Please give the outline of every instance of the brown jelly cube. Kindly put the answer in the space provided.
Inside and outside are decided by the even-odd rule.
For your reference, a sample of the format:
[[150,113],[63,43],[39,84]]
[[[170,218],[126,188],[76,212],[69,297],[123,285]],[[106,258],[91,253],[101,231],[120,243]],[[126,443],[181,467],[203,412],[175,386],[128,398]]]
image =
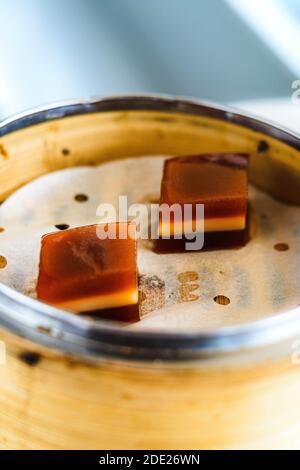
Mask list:
[[[192,220],[196,219],[195,204],[204,204],[204,229],[206,242],[210,238],[217,241],[216,245],[222,245],[223,240],[229,247],[232,239],[232,245],[243,244],[247,218],[248,194],[248,180],[247,176],[248,154],[239,154],[229,153],[227,154],[208,154],[193,156],[171,158],[165,161],[161,189],[161,198],[160,203],[168,205],[179,204],[182,208],[186,204],[192,205]],[[183,230],[182,220],[178,221],[171,218],[164,218],[164,213],[162,209],[159,227],[159,236],[163,238],[169,234],[173,237]]]
[[[37,295],[38,299],[62,308],[68,309],[77,312],[85,312],[106,309],[120,308],[125,306],[138,305],[138,292],[137,277],[135,227],[133,223],[121,222],[109,224],[85,226],[49,234],[42,237],[39,272],[37,287]],[[107,231],[112,229],[116,236],[115,238],[100,239],[97,232],[97,228]],[[123,234],[120,238],[121,230]]]

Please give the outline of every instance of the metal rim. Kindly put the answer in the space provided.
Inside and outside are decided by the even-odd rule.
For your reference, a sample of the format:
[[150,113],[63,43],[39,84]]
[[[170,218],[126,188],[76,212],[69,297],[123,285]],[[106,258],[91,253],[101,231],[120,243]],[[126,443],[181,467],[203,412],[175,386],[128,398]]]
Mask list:
[[[39,302],[20,293],[0,283],[0,324],[14,333],[46,346],[72,354],[93,358],[114,358],[126,360],[161,360],[170,361],[191,360],[249,349],[281,342],[300,333],[300,307],[245,325],[221,328],[215,332],[200,333],[154,332],[141,332],[129,330],[103,322],[93,322]],[[137,96],[117,96],[99,99],[67,102],[26,112],[3,121],[0,125],[0,137],[24,128],[44,122],[71,116],[100,112],[124,110],[153,110],[192,114],[216,118],[246,127],[284,142],[300,151],[300,136],[281,127],[229,108],[194,100],[164,96]]]

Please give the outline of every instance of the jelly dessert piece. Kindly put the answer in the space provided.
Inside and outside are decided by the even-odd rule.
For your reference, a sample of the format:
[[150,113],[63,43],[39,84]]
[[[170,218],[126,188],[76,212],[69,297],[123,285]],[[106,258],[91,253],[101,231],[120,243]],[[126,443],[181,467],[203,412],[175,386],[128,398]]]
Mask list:
[[[193,232],[197,226],[197,217],[196,204],[204,204],[204,248],[226,247],[244,245],[247,239],[247,217],[248,195],[247,178],[248,154],[225,153],[223,154],[206,154],[202,155],[172,158],[165,161],[161,190],[161,197],[160,204],[166,206],[161,208],[159,227],[159,239],[156,247],[162,251],[181,251],[185,246],[187,239],[184,232],[184,205],[191,205],[191,225]],[[175,217],[173,212],[165,209],[175,204],[179,204],[182,210],[179,220]],[[175,237],[182,237],[180,240]]]
[[[59,307],[79,312],[110,310],[112,320],[114,308],[119,319],[122,307],[126,310],[127,306],[137,306],[138,302],[135,225],[129,222],[114,223],[79,227],[49,234],[42,237],[39,273],[37,285],[37,295],[38,299]],[[110,237],[99,239],[99,228],[102,234],[110,230]]]
[[79,312],[83,315],[97,319],[113,320],[120,322],[133,323],[138,322],[140,319],[139,307],[138,303],[133,305],[129,305],[121,307],[117,307],[86,312]]

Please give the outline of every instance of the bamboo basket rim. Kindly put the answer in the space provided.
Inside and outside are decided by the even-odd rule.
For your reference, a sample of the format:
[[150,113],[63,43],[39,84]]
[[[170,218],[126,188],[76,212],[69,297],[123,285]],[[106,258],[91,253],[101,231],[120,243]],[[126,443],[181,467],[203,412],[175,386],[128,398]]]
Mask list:
[[[94,322],[42,303],[24,295],[5,285],[0,282],[0,324],[14,333],[51,348],[85,357],[149,361],[157,360],[170,361],[188,361],[234,353],[247,349],[253,350],[258,347],[276,344],[292,338],[300,332],[300,306],[273,316],[247,324],[220,328],[216,331],[203,333],[185,332],[144,332],[128,330],[103,321]],[[164,111],[210,117],[241,126],[264,134],[288,145],[300,152],[300,135],[281,126],[227,106],[221,106],[205,101],[165,95],[118,95],[108,97],[66,101],[33,109],[6,119],[0,123],[0,137],[41,123],[78,115],[111,111]]]

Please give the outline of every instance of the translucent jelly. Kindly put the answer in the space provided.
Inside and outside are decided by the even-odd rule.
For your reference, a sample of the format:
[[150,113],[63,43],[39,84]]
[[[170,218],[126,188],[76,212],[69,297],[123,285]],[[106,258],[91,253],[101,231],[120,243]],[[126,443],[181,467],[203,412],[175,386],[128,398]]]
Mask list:
[[[102,309],[105,318],[105,311],[113,318],[115,308],[119,319],[123,319],[121,308],[129,306],[137,307],[138,301],[138,291],[137,276],[135,227],[132,223],[122,222],[110,224],[85,226],[48,234],[42,237],[39,273],[37,287],[37,295],[38,299],[62,308],[77,312],[99,312],[100,317]],[[113,239],[99,239],[97,232],[97,227],[105,231],[112,228],[117,236]],[[120,238],[121,230],[123,234]]]
[[[247,238],[248,177],[247,179],[248,155],[244,154],[231,154],[208,154],[204,155],[172,158],[165,161],[162,183],[160,204],[172,205],[177,203],[183,208],[185,204],[190,204],[192,208],[191,219],[191,226],[196,227],[196,204],[204,204],[204,248],[212,248],[245,245]],[[164,217],[164,209],[160,215],[158,249],[164,251],[181,251],[184,247],[186,239],[183,227],[183,214],[181,220],[175,219],[171,212],[171,217]],[[175,239],[176,235],[181,235],[183,239]],[[170,234],[170,239],[164,239]]]

